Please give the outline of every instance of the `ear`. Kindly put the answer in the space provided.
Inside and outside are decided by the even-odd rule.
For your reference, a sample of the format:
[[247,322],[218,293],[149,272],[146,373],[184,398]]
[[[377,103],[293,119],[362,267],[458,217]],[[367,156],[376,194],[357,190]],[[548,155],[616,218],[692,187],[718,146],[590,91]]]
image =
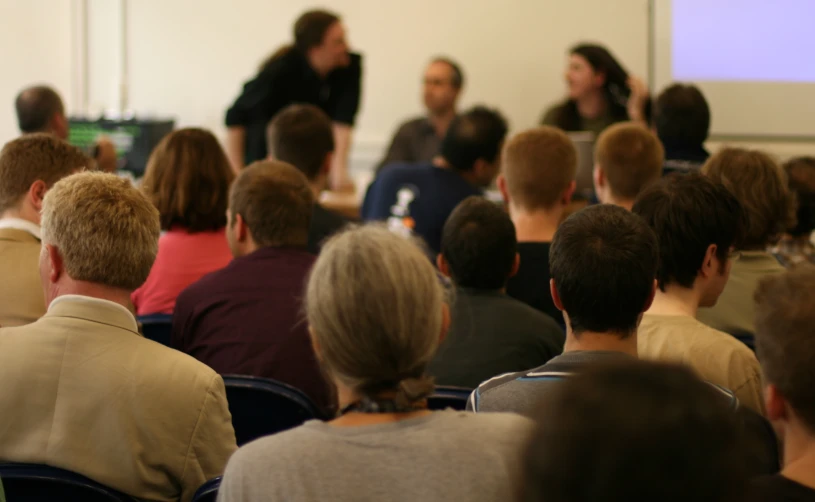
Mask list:
[[554,306],[562,312],[564,310],[563,305],[558,293],[554,279],[550,279],[550,293],[552,297]]
[[30,187],[27,195],[30,202],[32,206],[36,211],[39,214],[42,208],[42,202],[46,193],[48,188],[45,183],[45,182],[41,180],[36,180]]
[[449,332],[450,327],[451,323],[451,314],[449,305],[446,302],[442,304],[442,321],[441,332],[439,338],[440,343],[443,342]]
[[48,258],[48,272],[49,282],[53,283],[57,283],[61,277],[65,272],[63,259],[57,247],[50,244],[45,244],[45,247]]
[[603,170],[599,164],[595,163],[593,171],[593,181],[595,186],[595,190],[598,191],[606,186],[606,178],[605,174]]
[[717,248],[716,244],[710,244],[707,249],[705,255],[702,265],[700,268],[699,274],[706,278],[715,276],[718,272],[719,269],[718,264],[718,260],[716,256]]
[[322,165],[319,171],[319,175],[328,176],[329,172],[330,172],[333,161],[334,155],[334,151],[327,153]]
[[653,303],[658,286],[658,281],[654,278],[651,291],[643,307],[642,314],[648,311]]
[[234,218],[234,227],[235,235],[237,242],[247,242],[249,235],[249,229],[241,215],[237,214]]
[[445,277],[452,278],[449,267],[449,264],[444,257],[442,253],[439,253],[436,258],[436,263],[439,270]]
[[511,270],[508,278],[511,278],[517,275],[520,265],[521,261],[520,254],[516,252],[515,256]]
[[502,197],[502,198],[507,206],[510,204],[510,199],[506,184],[506,180],[503,174],[499,174],[497,178],[497,185]]
[[563,193],[562,201],[561,201],[564,206],[567,206],[571,204],[573,196],[576,190],[576,182],[574,179]]
[[316,358],[318,362],[322,362],[321,348],[319,344],[316,339],[315,333],[313,328],[310,324],[308,327],[309,336],[312,348]]
[[60,139],[67,140],[69,135],[69,129],[68,120],[66,116],[62,113],[57,113],[52,116],[50,127],[54,134],[57,135]]
[[785,421],[789,420],[786,401],[780,393],[775,385],[769,383],[765,388],[763,393],[766,407],[767,418],[772,422]]

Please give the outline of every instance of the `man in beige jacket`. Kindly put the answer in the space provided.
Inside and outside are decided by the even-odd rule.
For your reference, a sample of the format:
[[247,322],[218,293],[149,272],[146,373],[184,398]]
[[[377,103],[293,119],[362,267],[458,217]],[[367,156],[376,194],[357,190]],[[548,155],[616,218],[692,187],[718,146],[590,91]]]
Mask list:
[[46,308],[38,272],[38,259],[40,252],[40,212],[43,198],[47,190],[58,180],[86,167],[90,161],[79,149],[49,134],[39,133],[24,136],[6,144],[0,152],[0,327],[19,326],[33,322],[44,314]]
[[156,255],[159,232],[159,213],[129,182],[108,174],[82,172],[59,181],[46,195],[42,207],[42,250],[38,264],[48,310],[40,320],[26,326],[0,329],[0,382],[0,406],[7,411],[0,429],[0,461],[42,463],[73,471],[138,498],[158,501],[189,500],[205,480],[221,474],[236,445],[222,379],[214,371],[188,356],[140,337],[135,319],[126,307],[131,292],[145,281]]

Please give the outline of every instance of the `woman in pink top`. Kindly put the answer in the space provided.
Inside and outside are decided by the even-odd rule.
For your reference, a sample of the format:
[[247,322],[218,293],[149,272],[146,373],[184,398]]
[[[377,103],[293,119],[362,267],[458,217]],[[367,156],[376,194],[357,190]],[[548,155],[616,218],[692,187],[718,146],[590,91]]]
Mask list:
[[147,280],[131,297],[138,315],[161,313],[172,313],[177,297],[182,290],[208,273],[224,267],[232,257],[225,234],[228,191],[234,175],[224,152],[216,139],[209,131],[195,128],[176,130],[164,138],[151,154],[141,188],[159,210],[163,232],[159,240],[158,255]]

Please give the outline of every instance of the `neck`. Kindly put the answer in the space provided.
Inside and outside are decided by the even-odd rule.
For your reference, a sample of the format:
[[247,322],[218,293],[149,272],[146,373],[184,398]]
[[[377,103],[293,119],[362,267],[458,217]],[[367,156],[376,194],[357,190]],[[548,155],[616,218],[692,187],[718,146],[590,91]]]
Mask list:
[[315,198],[315,202],[318,202],[323,191],[326,190],[327,181],[325,177],[318,177],[318,178],[310,182],[310,187],[313,194]]
[[815,476],[812,475],[815,471],[815,439],[807,432],[798,427],[787,424],[785,428],[783,442],[784,446],[782,475],[792,480],[809,487],[815,489]]
[[307,60],[312,69],[317,73],[319,77],[324,79],[331,71],[333,69],[324,66],[320,64],[316,56],[312,53],[307,55]]
[[567,321],[567,332],[566,341],[564,347],[564,353],[579,351],[595,351],[618,352],[630,355],[634,357],[638,357],[637,346],[637,337],[636,332],[622,339],[621,334],[615,333],[582,332],[578,335],[574,334],[570,326]]
[[620,198],[613,195],[609,195],[607,199],[607,203],[615,205],[623,208],[631,212],[634,204],[634,200]]
[[[350,412],[334,419],[329,422],[330,425],[340,427],[349,427],[371,425],[396,422],[426,415],[433,412],[424,409],[405,413],[366,413]],[[341,410],[360,400],[361,396],[352,389],[335,379],[334,381],[337,391],[339,409]]]
[[696,317],[701,297],[700,293],[693,288],[685,288],[675,284],[667,285],[665,292],[657,288],[653,302],[648,312],[649,314],[660,315],[667,315]]
[[608,104],[602,90],[598,90],[576,100],[577,108],[578,112],[581,117],[592,119],[599,117],[605,112]]
[[445,134],[456,115],[455,109],[451,108],[440,112],[431,112],[428,118],[435,130],[437,136],[444,137]]
[[0,219],[19,219],[27,221],[39,225],[40,221],[36,211],[32,212],[33,211],[27,211],[25,207],[21,208],[11,208],[4,211],[0,214]]
[[463,171],[458,169],[451,164],[442,156],[435,156],[431,163],[436,167],[453,171],[454,172],[470,184],[477,188],[483,188],[478,181],[473,170],[467,171]]
[[119,304],[130,310],[131,308],[131,302],[130,297],[132,292],[127,290],[84,281],[78,281],[68,278],[61,282],[52,286],[51,297],[49,303],[60,296],[71,295],[77,295],[106,300]]
[[515,227],[518,242],[552,242],[563,215],[564,207],[558,204],[551,209],[528,211],[517,207],[510,203],[509,208],[510,217]]

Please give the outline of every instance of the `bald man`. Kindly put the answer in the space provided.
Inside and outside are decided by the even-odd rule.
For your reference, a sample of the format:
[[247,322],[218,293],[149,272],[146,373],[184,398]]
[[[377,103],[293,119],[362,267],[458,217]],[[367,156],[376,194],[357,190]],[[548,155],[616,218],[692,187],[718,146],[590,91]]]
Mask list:
[[24,134],[42,132],[52,134],[63,140],[68,138],[68,124],[62,99],[54,89],[46,86],[32,86],[21,91],[15,101],[15,106],[19,129]]

